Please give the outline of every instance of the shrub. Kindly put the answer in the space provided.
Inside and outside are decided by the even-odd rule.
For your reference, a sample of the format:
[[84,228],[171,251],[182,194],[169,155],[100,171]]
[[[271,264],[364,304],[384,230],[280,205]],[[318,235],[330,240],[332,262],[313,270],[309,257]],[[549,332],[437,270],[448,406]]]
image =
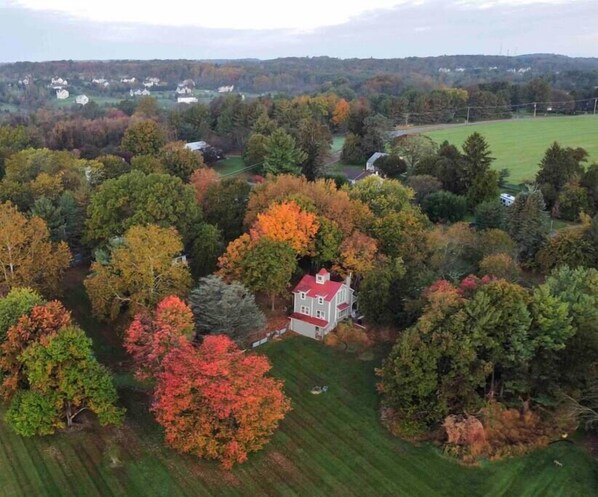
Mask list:
[[518,265],[510,255],[504,253],[495,254],[484,257],[480,263],[480,275],[486,275],[493,276],[511,281],[515,281],[519,279],[521,271]]
[[503,206],[499,200],[493,200],[480,203],[475,209],[474,213],[475,217],[475,224],[478,229],[488,229],[495,228],[504,230],[507,225],[507,209]]
[[462,220],[466,213],[467,205],[465,197],[461,196],[445,191],[439,191],[429,195],[424,199],[422,207],[432,222],[456,222]]

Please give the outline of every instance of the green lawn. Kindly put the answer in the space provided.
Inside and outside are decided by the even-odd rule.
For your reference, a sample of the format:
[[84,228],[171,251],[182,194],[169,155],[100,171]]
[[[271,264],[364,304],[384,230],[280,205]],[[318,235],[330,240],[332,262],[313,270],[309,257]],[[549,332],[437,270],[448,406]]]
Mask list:
[[334,152],[338,152],[342,150],[345,140],[345,136],[334,136],[333,139],[331,147],[331,150],[334,154]]
[[[246,167],[241,156],[230,156],[227,158],[219,161],[214,165],[214,169],[221,175],[226,176],[236,176],[236,172],[237,173],[241,174],[241,171]],[[250,172],[253,170],[247,170]]]
[[[79,497],[142,496],[146,497],[211,496],[377,496],[435,497],[518,496],[582,497],[595,495],[598,484],[598,466],[582,449],[562,442],[524,458],[505,461],[480,468],[465,468],[444,457],[432,446],[415,447],[390,436],[379,422],[373,370],[378,361],[364,361],[306,338],[291,337],[264,345],[258,351],[269,356],[273,364],[273,374],[285,380],[285,390],[292,399],[293,408],[268,446],[229,473],[222,470],[215,464],[180,455],[164,447],[160,430],[147,410],[148,396],[126,373],[117,376],[122,401],[128,410],[126,423],[123,429],[90,429],[81,432],[30,439],[17,437],[0,422],[0,493],[1,497],[42,496]],[[316,396],[309,392],[314,385],[329,385],[328,393]],[[85,305],[85,301],[72,297],[66,300],[70,304]],[[552,461],[556,459],[564,465],[558,469]]]
[[496,159],[494,166],[497,170],[507,168],[512,172],[508,182],[518,184],[527,179],[533,179],[546,149],[556,140],[563,146],[584,148],[590,153],[590,160],[598,161],[598,116],[580,116],[574,117],[530,118],[503,122],[474,124],[430,132],[426,134],[439,143],[445,140],[460,146],[468,136],[475,131],[481,133],[487,140]]

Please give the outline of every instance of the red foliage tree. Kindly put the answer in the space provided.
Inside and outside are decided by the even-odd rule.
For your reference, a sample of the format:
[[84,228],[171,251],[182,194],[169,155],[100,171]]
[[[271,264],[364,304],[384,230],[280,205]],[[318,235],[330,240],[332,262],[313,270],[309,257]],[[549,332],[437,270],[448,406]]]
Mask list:
[[13,396],[22,380],[22,364],[19,357],[25,350],[30,345],[66,326],[71,325],[71,315],[59,301],[52,301],[46,304],[33,307],[29,314],[22,316],[16,324],[8,329],[6,339],[1,348],[0,359],[0,370],[4,375],[0,389],[3,397],[8,400]]
[[125,334],[124,345],[127,351],[133,356],[136,366],[135,376],[141,380],[154,377],[160,370],[162,360],[172,348],[183,346],[187,344],[189,336],[193,333],[194,327],[193,315],[191,309],[179,298],[175,296],[169,296],[162,300],[157,306],[153,316],[146,313],[137,314]]
[[282,381],[264,376],[271,368],[268,358],[242,352],[232,340],[223,335],[206,336],[200,347],[185,346],[172,349],[163,361],[163,370],[158,376],[153,409],[157,420],[165,428],[166,442],[177,450],[204,458],[219,460],[224,468],[229,469],[236,463],[245,462],[248,453],[262,448],[290,408],[290,401],[283,395]]

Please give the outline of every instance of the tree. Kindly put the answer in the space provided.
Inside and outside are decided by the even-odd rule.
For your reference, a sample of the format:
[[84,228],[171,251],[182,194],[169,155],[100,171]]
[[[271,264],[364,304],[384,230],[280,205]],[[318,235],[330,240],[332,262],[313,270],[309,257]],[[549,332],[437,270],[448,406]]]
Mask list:
[[66,242],[52,243],[49,239],[49,231],[44,221],[38,217],[26,218],[9,202],[0,205],[0,265],[2,269],[0,273],[0,285],[10,289],[15,287],[26,286],[39,290],[42,294],[51,295],[60,293],[60,283],[64,273],[71,261],[71,255]]
[[593,257],[595,248],[591,240],[586,236],[591,225],[587,224],[578,227],[574,227],[559,231],[548,239],[542,248],[536,253],[536,260],[542,269],[547,272],[557,267],[566,265],[573,269],[582,266],[591,267],[595,266],[598,260]]
[[413,170],[424,157],[433,156],[437,150],[437,145],[432,139],[424,135],[417,135],[407,134],[399,136],[393,140],[391,147],[392,154],[401,157],[406,163],[410,171]]
[[578,181],[572,181],[565,185],[559,194],[554,210],[558,217],[571,221],[578,221],[582,213],[589,214],[593,214],[593,205],[591,205],[587,190],[579,185]]
[[27,314],[37,305],[41,305],[44,301],[40,294],[29,288],[16,288],[11,289],[6,296],[0,299],[0,346],[5,341],[8,330],[19,321],[19,318]]
[[26,148],[31,146],[32,140],[26,128],[22,126],[0,126],[0,181],[4,176],[4,168],[5,160],[13,154]]
[[430,194],[438,191],[442,189],[442,184],[436,177],[429,175],[414,175],[407,178],[406,184],[415,191],[415,195],[414,199],[417,204],[421,204],[425,197]]
[[251,188],[245,180],[234,178],[226,178],[212,185],[206,191],[203,204],[205,221],[220,228],[225,241],[229,241],[238,237],[243,232],[243,219],[246,212],[249,194]]
[[545,210],[545,205],[542,193],[538,190],[533,188],[528,191],[518,194],[513,203],[509,208],[509,234],[518,243],[519,258],[524,261],[532,259],[544,243],[548,230],[547,222],[548,216]]
[[155,121],[151,120],[145,120],[130,125],[127,129],[123,137],[121,144],[121,148],[125,151],[133,155],[142,155],[157,156],[165,143],[165,140],[163,132]]
[[195,195],[197,202],[200,206],[203,206],[206,195],[209,188],[220,180],[219,174],[213,169],[209,167],[206,167],[195,170],[191,176],[189,181],[195,191]]
[[549,208],[553,206],[557,200],[558,196],[565,184],[577,176],[581,176],[584,171],[581,162],[586,160],[587,153],[584,149],[578,150],[562,147],[555,141],[546,151],[540,163],[540,168],[536,176],[536,182],[539,186]]
[[350,108],[349,104],[344,98],[340,98],[337,102],[334,109],[331,121],[332,125],[338,128],[345,124],[349,116]]
[[257,219],[251,229],[252,237],[256,239],[264,237],[274,241],[286,242],[300,256],[306,255],[313,251],[313,243],[314,237],[319,228],[315,214],[301,209],[297,203],[291,201],[272,205],[265,213],[257,215]]
[[202,458],[219,460],[225,469],[230,469],[234,463],[241,463],[245,461],[249,452],[257,451],[264,446],[290,408],[290,402],[284,395],[281,381],[265,376],[270,367],[267,357],[243,353],[227,336],[207,336],[199,348],[175,348],[165,358],[155,391],[154,413],[159,424],[163,425],[167,444],[181,452],[193,454]]
[[131,171],[131,167],[129,163],[126,162],[124,158],[114,155],[103,155],[96,158],[96,161],[102,164],[102,181],[118,177]]
[[301,169],[302,173],[307,179],[312,181],[321,175],[325,160],[328,155],[330,147],[332,143],[332,136],[328,127],[319,123],[313,119],[304,119],[299,122],[298,128],[297,145],[304,152],[305,157],[301,164]]
[[365,316],[369,323],[386,325],[394,323],[400,310],[400,295],[397,295],[396,288],[398,280],[404,277],[405,273],[405,268],[401,259],[394,259],[378,264],[371,270],[365,273],[359,287],[359,309]]
[[425,198],[422,204],[422,208],[432,222],[454,222],[461,221],[465,216],[467,209],[467,203],[465,197],[459,196],[447,191],[441,191],[432,193]]
[[350,192],[351,198],[359,200],[367,205],[376,216],[382,216],[392,211],[398,212],[409,206],[414,196],[414,191],[410,188],[405,186],[397,180],[384,180],[377,176],[370,176],[355,184]]
[[262,170],[266,173],[277,175],[277,174],[292,173],[296,174],[300,172],[300,165],[306,158],[306,154],[298,147],[294,138],[283,130],[280,127],[271,134],[266,145],[265,153]]
[[486,201],[477,205],[474,212],[475,218],[475,224],[477,228],[481,230],[494,228],[503,230],[507,227],[508,217],[508,209],[497,199],[495,200]]
[[135,363],[135,376],[140,380],[155,379],[162,370],[162,363],[167,354],[175,348],[188,346],[194,332],[193,315],[190,308],[179,298],[171,295],[159,302],[153,313],[145,311],[137,314],[127,330],[124,339],[124,346],[128,353],[132,356]]
[[164,146],[160,152],[159,157],[166,172],[171,175],[179,178],[184,182],[188,182],[191,176],[195,171],[206,167],[203,158],[201,154],[185,148],[183,142],[174,142]]
[[340,248],[340,256],[333,266],[334,271],[342,275],[348,275],[354,273],[362,274],[372,269],[378,248],[375,240],[360,232],[356,231],[343,241]]
[[47,338],[44,342],[34,343],[24,351],[21,357],[29,388],[19,390],[12,400],[6,415],[6,420],[18,435],[27,436],[50,434],[65,425],[71,427],[79,414],[86,410],[95,413],[102,425],[122,423],[124,410],[115,406],[117,394],[109,372],[99,364],[93,355],[91,341],[80,328],[69,326],[61,329]]
[[194,277],[200,277],[208,275],[214,272],[217,268],[217,264],[218,258],[224,250],[224,243],[221,232],[216,226],[206,223],[201,223],[195,232],[190,254],[191,260],[191,269]]
[[71,325],[71,315],[59,301],[52,301],[43,305],[37,304],[26,314],[21,315],[17,322],[8,329],[5,342],[1,345],[0,364],[0,370],[3,374],[1,389],[1,394],[8,401],[26,381],[23,375],[23,369],[20,356],[29,346],[42,340],[66,326]]
[[246,166],[255,166],[260,165],[263,163],[267,153],[267,146],[269,142],[269,136],[260,133],[254,132],[250,136],[246,142],[242,157],[243,161]]
[[503,253],[499,253],[486,256],[480,261],[479,268],[479,275],[488,275],[509,281],[517,281],[521,274],[520,268],[510,255]]
[[92,197],[88,210],[88,217],[86,223],[86,239],[96,243],[105,243],[114,237],[121,236],[129,228],[136,225],[154,224],[164,227],[174,226],[187,242],[192,236],[192,229],[200,216],[200,211],[195,200],[195,195],[192,187],[184,184],[180,179],[164,174],[152,174],[146,175],[138,171],[134,171],[103,183]]
[[251,333],[260,330],[266,323],[265,317],[255,302],[254,295],[244,286],[238,282],[234,281],[228,284],[219,277],[212,275],[199,280],[198,285],[191,293],[189,298],[195,321],[196,329],[200,335],[212,334],[216,335],[223,334],[230,336],[233,340],[241,341]]
[[272,311],[275,307],[275,298],[286,292],[291,277],[297,266],[296,251],[285,242],[272,240],[266,237],[258,239],[240,262],[241,282],[254,292],[263,292],[270,296]]
[[388,178],[397,179],[407,171],[407,165],[405,161],[401,157],[393,155],[385,155],[378,158],[375,162],[375,166],[384,176]]
[[490,169],[491,165],[494,160],[490,151],[489,146],[484,138],[477,132],[469,136],[463,144],[463,149],[462,162],[463,166],[461,179],[464,185],[469,203],[473,207],[484,201],[495,199],[498,195],[498,173]]
[[113,246],[108,261],[96,260],[91,267],[91,273],[84,282],[91,301],[94,314],[102,319],[115,320],[124,305],[133,313],[151,308],[168,295],[184,296],[190,287],[191,278],[187,263],[177,262],[175,258],[180,255],[183,245],[180,237],[174,228],[162,228],[155,225],[134,226],[126,232],[121,242]]
[[360,136],[354,134],[349,132],[345,137],[345,142],[344,142],[341,154],[341,161],[346,164],[361,165],[367,160],[362,150],[361,144],[362,140]]

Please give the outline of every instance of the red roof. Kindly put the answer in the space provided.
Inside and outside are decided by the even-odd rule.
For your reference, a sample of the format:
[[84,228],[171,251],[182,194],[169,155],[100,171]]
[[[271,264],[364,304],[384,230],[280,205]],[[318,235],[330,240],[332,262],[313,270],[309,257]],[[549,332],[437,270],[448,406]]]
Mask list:
[[324,328],[328,325],[328,321],[296,312],[295,312],[290,315],[290,318],[295,319],[309,323]]
[[342,311],[348,308],[349,306],[349,304],[347,303],[342,303],[337,306],[338,310]]
[[311,275],[305,275],[300,281],[293,291],[293,293],[304,292],[310,297],[314,298],[318,297],[322,297],[327,301],[331,301],[336,295],[343,285],[343,282],[327,281],[323,283],[317,283],[315,277]]
[[316,274],[320,275],[325,276],[329,274],[327,270],[325,268],[321,268],[319,272]]

